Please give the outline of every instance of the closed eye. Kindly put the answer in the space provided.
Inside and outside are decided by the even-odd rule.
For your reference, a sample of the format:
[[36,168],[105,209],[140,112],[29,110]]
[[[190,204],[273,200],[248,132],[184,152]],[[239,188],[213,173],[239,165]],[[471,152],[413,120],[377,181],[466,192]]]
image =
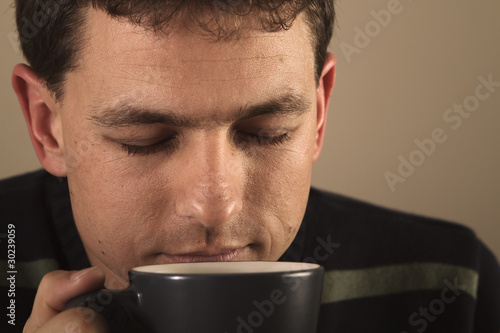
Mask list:
[[[235,138],[236,144],[247,147],[252,146],[276,146],[281,145],[290,139],[290,133],[289,131],[271,135],[277,131],[273,130],[261,130],[256,133],[246,132],[241,130],[235,132]],[[146,156],[161,153],[165,153],[167,154],[172,153],[179,147],[179,141],[177,136],[172,136],[152,144],[146,145],[139,145],[137,144],[113,141],[117,142],[126,153],[130,156]]]
[[168,138],[153,144],[149,145],[138,145],[122,143],[121,144],[122,149],[129,155],[133,156],[136,155],[143,155],[145,156],[155,154],[160,152],[169,153],[173,152],[177,147],[178,143],[175,137],[170,137]]
[[278,135],[267,135],[263,132],[257,134],[253,133],[248,133],[239,131],[237,134],[237,143],[239,144],[252,145],[250,144],[263,146],[270,145],[274,145],[274,146],[283,144],[291,138],[288,132],[282,133]]

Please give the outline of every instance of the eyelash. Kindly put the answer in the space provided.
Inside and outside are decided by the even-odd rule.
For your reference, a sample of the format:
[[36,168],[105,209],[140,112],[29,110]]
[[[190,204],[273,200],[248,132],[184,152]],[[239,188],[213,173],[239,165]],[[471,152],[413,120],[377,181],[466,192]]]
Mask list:
[[275,136],[265,136],[258,134],[252,134],[239,132],[239,136],[244,136],[238,140],[240,144],[251,144],[255,143],[262,146],[268,145],[272,145],[277,146],[283,144],[290,139],[289,133],[285,133]]
[[[177,147],[175,137],[169,138],[154,144],[145,146],[132,145],[123,143],[120,144],[122,148],[129,156],[141,155],[145,156],[154,154],[160,152],[160,151],[169,153],[174,151]],[[255,143],[261,146],[271,145],[276,146],[283,144],[290,139],[289,133],[284,133],[277,136],[265,136],[240,132],[239,133],[239,144],[244,144],[246,145]]]
[[122,143],[121,146],[124,151],[126,151],[128,155],[132,156],[139,155],[151,155],[161,151],[168,152],[175,150],[176,146],[173,138],[169,138],[154,144],[145,146],[131,145]]

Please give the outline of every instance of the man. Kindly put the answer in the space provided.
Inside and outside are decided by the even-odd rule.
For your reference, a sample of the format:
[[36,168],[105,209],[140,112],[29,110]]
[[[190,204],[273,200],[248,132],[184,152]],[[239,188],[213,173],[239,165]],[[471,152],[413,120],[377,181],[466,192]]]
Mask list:
[[[21,44],[30,66],[17,65],[13,73],[13,83],[25,116],[36,153],[45,170],[1,182],[0,209],[3,230],[15,230],[17,277],[15,323],[2,323],[11,331],[20,329],[29,315],[23,332],[103,332],[110,327],[100,316],[90,322],[76,310],[64,310],[65,304],[74,297],[102,287],[121,288],[127,286],[127,272],[133,267],[150,264],[201,261],[267,260],[311,261],[324,265],[327,270],[318,332],[499,332],[499,267],[493,255],[464,227],[382,209],[353,200],[310,189],[311,168],[322,147],[329,98],[334,84],[335,58],[326,52],[334,21],[333,1],[81,1],[77,2],[18,0],[16,5]],[[30,19],[42,15],[40,27],[28,34]]]

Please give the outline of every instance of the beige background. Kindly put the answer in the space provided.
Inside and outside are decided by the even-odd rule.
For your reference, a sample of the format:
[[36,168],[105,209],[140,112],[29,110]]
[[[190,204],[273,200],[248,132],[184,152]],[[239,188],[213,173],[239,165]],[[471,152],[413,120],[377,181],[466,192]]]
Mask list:
[[[446,111],[475,93],[479,75],[487,78],[492,75],[493,81],[500,82],[500,2],[496,0],[465,1],[447,0],[402,0],[398,6],[396,0],[344,1],[337,2],[338,25],[331,49],[338,57],[337,82],[329,112],[328,129],[324,151],[314,170],[313,182],[316,186],[393,208],[459,222],[471,226],[500,258],[500,126],[500,86],[455,130],[443,118]],[[10,41],[15,30],[12,10],[3,2],[1,6],[0,121],[0,178],[39,168],[39,164],[31,147],[23,118],[10,85],[10,72],[15,63],[22,61],[19,51]],[[422,162],[404,182],[396,183],[393,192],[383,175],[388,171],[397,175],[400,155],[407,159],[418,148],[413,141],[428,139],[435,128],[441,128],[447,138],[445,142],[437,144],[435,151]],[[372,11],[378,12],[392,8],[391,21],[377,24]],[[370,40],[361,40],[357,28],[361,30],[369,29]],[[357,48],[356,53],[345,53],[347,44]],[[340,46],[344,42],[344,52]]]

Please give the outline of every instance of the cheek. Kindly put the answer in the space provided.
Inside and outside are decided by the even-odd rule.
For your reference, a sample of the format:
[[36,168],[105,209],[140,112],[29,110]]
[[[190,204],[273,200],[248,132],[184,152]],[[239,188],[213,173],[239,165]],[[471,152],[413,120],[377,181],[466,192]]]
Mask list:
[[[85,213],[96,218],[96,224],[103,219],[107,220],[105,225],[121,225],[122,230],[126,227],[132,230],[139,227],[132,221],[140,221],[155,213],[162,206],[157,204],[164,200],[165,190],[160,183],[159,176],[129,163],[126,158],[105,159],[106,154],[100,151],[96,151],[77,167],[68,172],[68,176],[71,186],[72,194],[75,199],[75,203],[80,209],[85,209]],[[164,183],[168,183],[168,179],[163,179]]]
[[133,164],[125,155],[118,154],[111,152],[100,141],[87,138],[75,138],[67,151],[68,175],[73,211],[77,225],[85,245],[91,247],[94,252],[111,257],[129,257],[134,255],[136,245],[146,238],[149,231],[146,221],[156,221],[156,216],[162,213],[160,207],[167,206],[161,203],[167,201],[168,191],[160,190],[160,183],[150,171]]
[[122,273],[127,271],[133,267],[142,265],[144,258],[144,250],[160,228],[159,223],[166,220],[162,217],[167,209],[168,193],[157,189],[158,185],[142,173],[132,172],[133,168],[125,166],[118,160],[91,165],[82,164],[72,178],[68,178],[72,194],[71,199],[76,223],[89,257],[96,259],[114,272]]
[[291,144],[289,149],[277,148],[264,156],[261,161],[256,160],[255,164],[250,172],[251,185],[248,190],[249,201],[254,202],[254,206],[259,207],[266,216],[267,223],[266,228],[271,255],[275,259],[279,258],[293,240],[301,224],[307,203],[310,186],[314,144],[314,135],[309,131],[304,132]]
[[288,144],[282,147],[271,148],[269,154],[266,155],[265,161],[261,161],[259,164],[262,173],[259,177],[264,177],[269,183],[270,190],[281,190],[279,197],[286,196],[284,197],[292,198],[301,190],[310,186],[310,175],[312,167],[315,141],[315,135],[312,124],[308,124],[292,134],[292,139]]

